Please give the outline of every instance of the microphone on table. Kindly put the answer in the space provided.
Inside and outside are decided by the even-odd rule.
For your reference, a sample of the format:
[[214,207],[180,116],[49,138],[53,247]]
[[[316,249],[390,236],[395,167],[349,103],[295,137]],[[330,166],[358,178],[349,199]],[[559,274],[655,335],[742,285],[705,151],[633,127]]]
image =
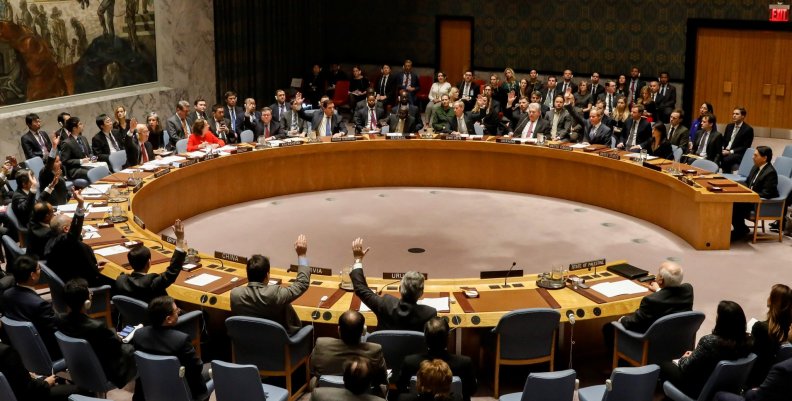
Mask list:
[[566,315],[571,325],[574,325],[575,323],[575,315],[573,311],[572,310],[568,310],[570,311],[567,311]]
[[504,278],[504,282],[503,287],[505,288],[509,288],[507,281],[509,277],[510,274],[516,265],[516,261],[515,261],[508,270]]
[[401,282],[401,280],[397,280],[383,286],[377,293],[377,295],[382,295],[382,294],[386,287],[396,284]]

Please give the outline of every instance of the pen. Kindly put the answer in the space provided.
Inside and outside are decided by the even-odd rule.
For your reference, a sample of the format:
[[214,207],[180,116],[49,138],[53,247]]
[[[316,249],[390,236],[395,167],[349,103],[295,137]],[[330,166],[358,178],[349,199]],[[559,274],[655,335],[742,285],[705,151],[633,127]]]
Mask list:
[[191,274],[193,275],[188,275],[186,279],[187,280],[191,279],[197,276],[197,274]]

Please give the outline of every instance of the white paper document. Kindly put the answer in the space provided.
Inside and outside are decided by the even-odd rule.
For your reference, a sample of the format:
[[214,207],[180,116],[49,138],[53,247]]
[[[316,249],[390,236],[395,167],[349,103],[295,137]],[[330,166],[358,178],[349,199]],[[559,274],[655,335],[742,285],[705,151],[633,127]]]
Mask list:
[[92,184],[92,185],[82,190],[81,195],[102,195],[109,191],[113,184]]
[[570,146],[571,148],[576,149],[580,149],[585,148],[591,146],[589,143],[579,143],[571,145]]
[[111,207],[107,206],[103,207],[93,207],[88,210],[89,213],[106,213],[111,211]]
[[[626,154],[625,157],[632,158],[638,158],[642,155],[639,153],[628,153],[630,154]],[[647,155],[647,160],[653,160],[659,158],[656,156]]]
[[134,168],[128,168],[120,171],[121,173],[125,173],[130,174],[140,172],[140,169]]
[[184,282],[187,284],[197,286],[205,286],[220,279],[222,277],[206,273],[203,273]]
[[226,145],[222,147],[220,147],[215,151],[222,152],[230,152],[234,150],[236,150],[236,146],[232,145]]
[[629,280],[622,280],[622,281],[603,283],[593,285],[589,288],[607,297],[613,297],[621,295],[636,294],[647,292],[648,289]]
[[202,158],[206,156],[206,153],[202,151],[195,151],[191,152],[188,152],[187,155],[190,158]]
[[449,297],[439,297],[437,298],[425,298],[418,300],[417,304],[429,306],[435,308],[439,312],[450,312]]
[[101,238],[101,235],[97,232],[86,232],[82,234],[82,238],[85,239],[94,239]]
[[95,250],[94,253],[95,253],[101,256],[106,257],[118,254],[125,253],[129,252],[129,249],[122,245],[115,245],[112,246]]
[[65,213],[73,213],[76,211],[78,204],[76,203],[70,203],[66,204],[57,206],[57,210],[60,212]]

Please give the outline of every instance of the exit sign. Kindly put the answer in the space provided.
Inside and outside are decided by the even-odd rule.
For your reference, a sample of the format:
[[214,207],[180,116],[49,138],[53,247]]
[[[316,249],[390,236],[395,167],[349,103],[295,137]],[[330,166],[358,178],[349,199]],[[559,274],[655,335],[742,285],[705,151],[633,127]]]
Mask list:
[[790,5],[776,4],[770,4],[769,7],[770,16],[769,17],[769,21],[774,22],[789,22],[789,13]]

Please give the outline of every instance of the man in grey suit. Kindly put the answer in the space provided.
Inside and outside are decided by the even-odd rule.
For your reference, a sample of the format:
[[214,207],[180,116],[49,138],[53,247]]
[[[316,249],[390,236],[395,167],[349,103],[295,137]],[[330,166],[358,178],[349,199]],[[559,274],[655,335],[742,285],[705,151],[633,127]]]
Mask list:
[[570,130],[572,123],[572,118],[567,110],[563,109],[564,102],[563,97],[559,95],[554,100],[554,108],[548,111],[544,117],[551,127],[549,132],[552,140],[558,140],[564,142],[570,142]]
[[175,114],[167,119],[166,124],[166,128],[169,134],[170,142],[167,147],[170,150],[174,149],[177,142],[182,139],[187,139],[190,134],[190,124],[187,119],[187,115],[189,111],[189,102],[181,99],[177,104]]
[[310,362],[311,373],[313,377],[311,381],[311,388],[315,387],[316,381],[320,375],[342,375],[344,371],[344,362],[353,357],[362,357],[368,359],[370,363],[372,380],[376,384],[387,384],[387,377],[386,366],[381,345],[374,343],[360,341],[361,337],[366,335],[365,317],[358,311],[348,310],[340,316],[338,323],[338,332],[340,339],[329,337],[318,337]]
[[291,103],[290,109],[284,113],[280,121],[280,128],[289,136],[305,136],[308,129],[306,121],[298,115],[302,108],[302,103],[298,100],[293,100]]
[[310,397],[312,401],[384,401],[383,398],[370,394],[372,382],[372,371],[370,363],[367,358],[355,356],[345,363],[343,375],[344,379],[344,388],[320,387],[314,389]]
[[328,99],[321,102],[321,112],[314,112],[312,120],[312,134],[317,137],[326,136],[332,136],[334,137],[346,135],[347,131],[346,125],[340,116],[334,113],[335,110],[333,101]]
[[670,115],[670,122],[667,126],[668,138],[672,145],[675,145],[682,149],[684,153],[688,148],[690,140],[689,135],[689,129],[681,124],[682,120],[683,112],[681,109],[675,109]]
[[268,258],[261,255],[253,255],[247,262],[247,274],[249,282],[247,286],[234,288],[230,295],[231,310],[234,315],[241,315],[268,319],[280,323],[291,336],[301,328],[301,322],[290,302],[300,297],[308,289],[310,282],[310,269],[307,257],[307,241],[305,236],[300,234],[295,243],[295,250],[298,256],[298,271],[295,282],[288,287],[282,287],[278,285],[269,285],[270,267]]
[[582,127],[582,133],[576,142],[586,142],[593,145],[596,144],[611,146],[612,129],[602,122],[602,114],[605,113],[597,108],[591,108],[589,120],[585,120],[575,109],[573,103],[575,98],[570,94],[565,97],[565,104],[564,108],[569,112],[575,122]]

